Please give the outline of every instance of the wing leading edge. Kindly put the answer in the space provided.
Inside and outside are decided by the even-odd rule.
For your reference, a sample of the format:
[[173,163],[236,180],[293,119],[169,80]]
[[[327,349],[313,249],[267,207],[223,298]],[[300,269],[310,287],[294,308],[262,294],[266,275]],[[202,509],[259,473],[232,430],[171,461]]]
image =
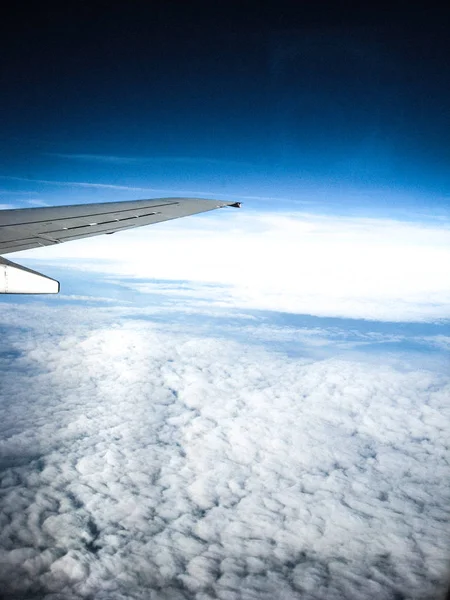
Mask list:
[[[103,234],[111,234],[116,232],[209,211],[227,206],[240,207],[240,203],[234,203],[211,200],[187,198],[163,198],[159,199],[64,206],[6,210],[0,210],[0,254],[5,254]],[[47,286],[42,286],[35,292],[30,289],[36,287],[31,280],[31,275],[45,277],[33,271],[28,270],[3,259],[0,264],[5,276],[0,276],[0,293],[56,293],[60,290],[53,286],[54,291],[47,291]],[[11,284],[11,280],[23,282],[15,286]],[[17,277],[17,269],[23,272]]]

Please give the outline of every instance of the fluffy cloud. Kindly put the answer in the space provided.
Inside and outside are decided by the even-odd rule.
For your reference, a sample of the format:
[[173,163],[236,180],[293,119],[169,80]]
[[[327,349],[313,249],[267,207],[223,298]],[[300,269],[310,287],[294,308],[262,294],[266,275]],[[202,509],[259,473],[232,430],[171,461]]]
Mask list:
[[40,306],[37,320],[31,306],[11,306],[5,312],[0,369],[2,373],[1,436],[0,588],[10,596],[59,598],[250,599],[386,598],[434,598],[445,582],[448,565],[448,466],[449,379],[441,374],[345,360],[297,358],[220,338],[193,337],[166,324],[124,317],[129,309]]
[[[60,260],[60,264],[69,258],[74,258],[82,270],[97,270],[121,277],[162,279],[176,281],[187,280],[201,284],[213,284],[208,300],[213,305],[279,311],[327,316],[357,318],[387,321],[415,321],[430,322],[450,317],[449,269],[450,261],[450,229],[447,223],[410,223],[384,219],[331,217],[302,213],[268,213],[234,212],[222,209],[219,213],[167,223],[114,236],[114,242],[103,237],[22,253],[26,256]],[[141,291],[152,289],[136,283]],[[189,298],[190,290],[179,291]]]

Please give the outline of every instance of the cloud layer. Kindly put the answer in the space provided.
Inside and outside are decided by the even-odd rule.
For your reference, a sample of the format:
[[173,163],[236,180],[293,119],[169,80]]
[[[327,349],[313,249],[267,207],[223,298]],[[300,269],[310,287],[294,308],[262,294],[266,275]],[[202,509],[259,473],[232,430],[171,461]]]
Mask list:
[[435,598],[447,576],[449,527],[448,377],[427,371],[400,371],[388,366],[334,359],[314,361],[306,357],[295,359],[225,339],[195,338],[164,324],[136,319],[123,320],[125,309],[39,307],[39,320],[30,306],[11,306],[5,316],[0,369],[3,374],[0,411],[1,445],[0,586],[6,594],[57,598],[252,599],[393,598]]
[[[413,321],[430,322],[450,318],[449,268],[450,262],[450,229],[447,224],[411,223],[382,219],[331,217],[301,213],[286,214],[234,212],[222,209],[219,213],[136,230],[114,236],[114,243],[102,237],[24,253],[23,256],[63,260],[74,258],[81,269],[102,271],[113,275],[135,279],[149,278],[214,284],[207,299],[211,304],[232,307],[282,311],[296,313],[387,321]],[[138,283],[141,292],[146,288]]]

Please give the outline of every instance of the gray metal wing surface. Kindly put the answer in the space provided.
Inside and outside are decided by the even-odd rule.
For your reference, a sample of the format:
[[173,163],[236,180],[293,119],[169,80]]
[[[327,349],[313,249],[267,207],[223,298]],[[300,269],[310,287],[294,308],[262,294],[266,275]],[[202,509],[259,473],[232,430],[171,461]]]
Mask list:
[[[6,254],[39,247],[43,247],[83,238],[112,233],[204,212],[227,206],[239,207],[240,203],[225,202],[213,200],[186,198],[161,198],[158,199],[48,207],[24,209],[0,210],[0,254]],[[60,287],[58,282],[41,274],[16,264],[0,256],[0,293],[57,293]]]
[[0,210],[0,254],[5,254],[103,234],[109,234],[124,230],[200,213],[228,206],[235,206],[239,203],[234,203],[203,199],[181,198],[163,198],[159,199],[50,207],[4,210]]

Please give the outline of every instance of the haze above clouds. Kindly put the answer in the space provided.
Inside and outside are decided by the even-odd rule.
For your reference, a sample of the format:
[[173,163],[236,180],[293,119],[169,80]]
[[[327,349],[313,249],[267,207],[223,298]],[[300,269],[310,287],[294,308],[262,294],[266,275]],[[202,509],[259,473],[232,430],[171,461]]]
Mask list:
[[[446,319],[450,316],[450,227],[446,224],[396,221],[388,219],[352,218],[293,212],[283,213],[233,211],[223,208],[217,213],[114,235],[114,242],[102,237],[14,255],[51,260],[57,258],[59,264],[64,264],[64,259],[77,259],[67,264],[86,270],[97,270],[120,278],[141,279],[149,278],[214,284],[205,299],[209,304],[238,308],[271,310],[313,315],[389,321],[416,321],[427,322]],[[141,292],[152,288],[135,282]]]

